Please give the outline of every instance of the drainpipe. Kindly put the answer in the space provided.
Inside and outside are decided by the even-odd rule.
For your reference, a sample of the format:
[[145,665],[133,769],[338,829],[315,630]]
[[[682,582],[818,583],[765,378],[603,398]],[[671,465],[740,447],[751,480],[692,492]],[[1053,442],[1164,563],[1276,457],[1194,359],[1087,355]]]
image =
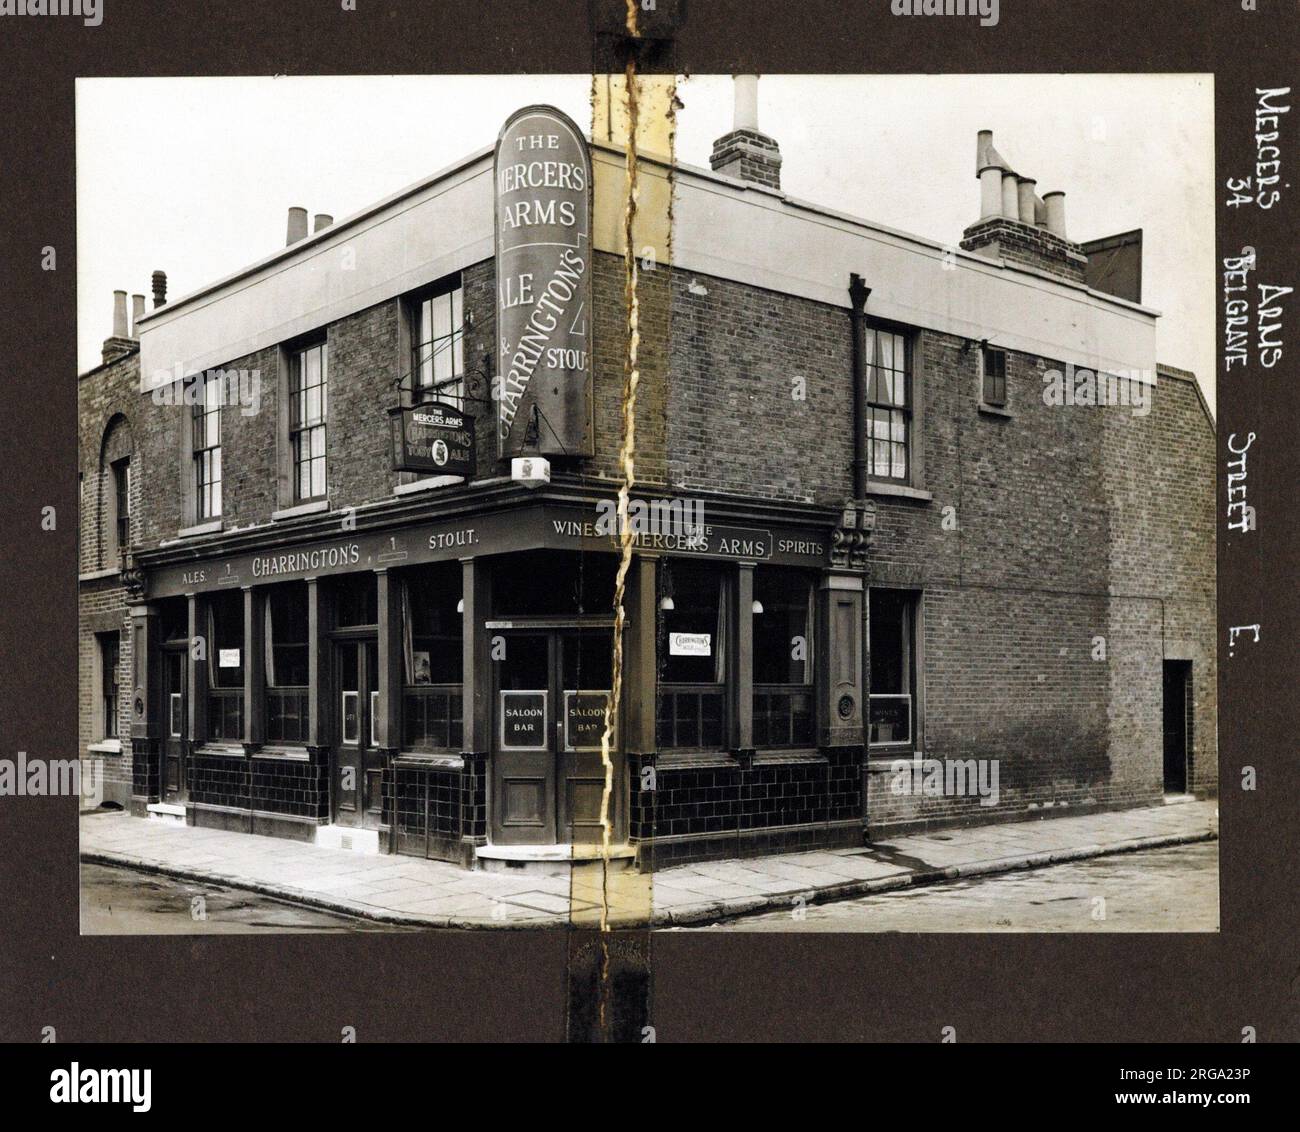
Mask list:
[[851,305],[853,404],[853,462],[852,466],[853,500],[866,499],[867,472],[865,430],[865,419],[867,399],[866,366],[864,351],[865,306],[871,291],[857,273],[850,275],[849,293]]

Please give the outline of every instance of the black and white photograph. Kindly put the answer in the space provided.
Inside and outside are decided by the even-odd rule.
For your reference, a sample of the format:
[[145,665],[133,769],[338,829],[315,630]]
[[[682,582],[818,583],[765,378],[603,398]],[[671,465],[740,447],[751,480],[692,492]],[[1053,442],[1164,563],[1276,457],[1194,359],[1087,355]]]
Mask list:
[[[875,1081],[960,1080],[924,1094],[929,1115],[952,1119],[976,1104],[1103,1118],[1122,1108],[1206,1111],[1284,1100],[1300,1028],[1296,600],[1299,383],[1295,382],[1297,31],[1292,0],[204,0],[0,0],[0,254],[9,316],[0,326],[0,945],[0,1087],[19,1114],[156,1115],[181,1121],[236,1105],[270,1121],[399,1119],[414,1088],[445,1092],[463,1052],[511,1117],[573,1045],[861,1045]],[[644,1050],[631,1115],[646,1118],[717,1071],[666,1084],[670,1051]],[[498,1089],[476,1046],[532,1046]],[[807,1104],[826,1094],[786,1067],[762,1082]]]
[[[729,931],[1218,931],[1212,282],[1188,267],[1213,263],[1212,75],[829,76],[739,75],[523,77],[85,80],[78,84],[81,757],[103,800],[81,816],[83,931],[101,933],[567,926],[574,923]],[[260,174],[180,190],[156,171],[167,162],[218,169],[252,163]],[[148,116],[151,128],[124,136],[116,124]]]

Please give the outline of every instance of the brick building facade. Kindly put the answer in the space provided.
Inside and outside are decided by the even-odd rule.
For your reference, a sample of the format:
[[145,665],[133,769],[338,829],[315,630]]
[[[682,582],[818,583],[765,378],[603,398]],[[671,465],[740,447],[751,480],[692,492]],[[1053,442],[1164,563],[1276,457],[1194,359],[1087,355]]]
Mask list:
[[[1039,198],[980,135],[977,164],[983,213],[954,248],[796,202],[780,191],[780,149],[749,121],[715,145],[713,172],[643,160],[642,176],[672,186],[673,251],[641,275],[642,384],[638,406],[637,499],[702,507],[703,526],[638,536],[625,600],[624,665],[611,814],[616,855],[648,868],[672,861],[859,842],[899,828],[1137,805],[1215,788],[1213,425],[1192,375],[1155,366],[1155,312],[1084,284],[1087,254],[1065,236],[1061,194]],[[548,482],[522,483],[497,441],[502,286],[493,252],[493,154],[484,151],[339,224],[292,215],[288,246],[236,276],[168,304],[162,291],[127,336],[123,303],[102,366],[81,377],[81,753],[104,762],[108,797],[139,814],[497,867],[552,863],[598,840],[602,772],[593,725],[610,687],[615,542],[596,522],[616,494],[625,341],[621,150],[591,141],[591,455],[547,451]],[[449,478],[396,469],[390,415],[435,400],[470,413],[476,442],[473,475]],[[922,771],[967,763],[990,789],[928,790]],[[1122,404],[1075,404],[1092,374]]]

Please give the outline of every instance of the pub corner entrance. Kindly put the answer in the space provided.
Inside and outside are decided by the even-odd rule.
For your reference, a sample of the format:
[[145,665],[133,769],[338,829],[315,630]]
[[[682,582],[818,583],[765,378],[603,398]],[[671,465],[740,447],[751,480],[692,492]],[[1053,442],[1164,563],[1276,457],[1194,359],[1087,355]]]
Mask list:
[[[601,843],[601,806],[605,776],[600,750],[612,665],[613,623],[487,623],[493,674],[492,783],[490,807],[490,840],[494,846],[581,846]],[[615,734],[611,750],[615,757],[610,813],[615,844],[626,842],[627,780],[620,735]]]

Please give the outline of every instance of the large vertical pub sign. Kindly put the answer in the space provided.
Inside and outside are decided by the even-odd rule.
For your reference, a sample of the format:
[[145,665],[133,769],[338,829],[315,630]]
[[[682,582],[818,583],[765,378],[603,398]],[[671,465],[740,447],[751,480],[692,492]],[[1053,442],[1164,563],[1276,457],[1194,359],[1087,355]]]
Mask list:
[[587,142],[572,120],[553,107],[533,106],[514,112],[501,130],[495,153],[496,249],[498,364],[498,434],[501,457],[515,456],[527,448],[548,455],[593,455],[591,339],[591,235],[592,169]]

